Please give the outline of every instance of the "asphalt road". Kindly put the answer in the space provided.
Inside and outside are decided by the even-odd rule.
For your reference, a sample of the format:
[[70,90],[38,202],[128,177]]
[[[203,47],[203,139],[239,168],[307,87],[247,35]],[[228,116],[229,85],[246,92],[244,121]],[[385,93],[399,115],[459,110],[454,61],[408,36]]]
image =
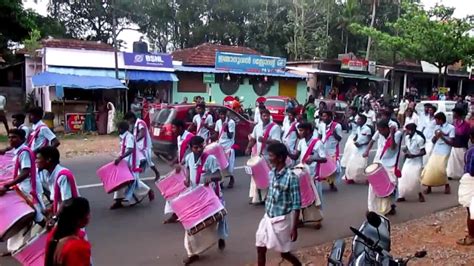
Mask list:
[[[113,211],[109,210],[113,196],[105,193],[95,174],[96,169],[112,159],[112,155],[101,155],[76,158],[64,160],[63,164],[75,172],[81,195],[89,199],[92,207],[92,220],[87,228],[88,236],[92,244],[94,265],[180,265],[185,252],[183,244],[184,230],[180,224],[165,225],[161,223],[165,217],[163,213],[164,201],[157,192],[156,200],[152,203],[144,202],[140,206]],[[207,251],[196,265],[241,265],[254,262],[257,258],[254,246],[256,228],[264,212],[264,206],[248,206],[248,197],[249,177],[241,166],[245,164],[247,158],[239,157],[236,162],[236,186],[230,190],[224,189],[230,234],[225,251],[219,252],[217,248]],[[304,247],[322,243],[351,235],[348,226],[358,226],[363,221],[367,206],[367,185],[348,185],[340,183],[338,192],[324,191],[324,215],[323,228],[319,231],[309,228],[300,229],[296,247]],[[427,202],[421,204],[416,201],[398,204],[397,215],[390,218],[393,223],[398,223],[457,205],[457,181],[451,181],[453,194],[444,196],[441,189],[426,197]],[[0,265],[19,265],[10,258],[0,258]],[[159,162],[158,168],[163,175],[171,169]],[[145,181],[157,191],[150,178]],[[143,177],[152,177],[152,173],[146,172]],[[5,244],[0,244],[0,251],[5,250]],[[376,151],[372,151],[370,160]],[[324,261],[316,265],[325,265]]]

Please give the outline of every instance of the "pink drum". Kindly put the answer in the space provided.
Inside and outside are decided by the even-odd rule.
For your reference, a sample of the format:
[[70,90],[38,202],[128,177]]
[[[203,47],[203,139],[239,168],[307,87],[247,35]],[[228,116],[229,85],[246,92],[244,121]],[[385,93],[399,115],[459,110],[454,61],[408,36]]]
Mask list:
[[257,188],[260,189],[267,189],[269,185],[269,175],[270,169],[266,161],[263,157],[255,156],[257,157],[252,157],[247,161],[247,165],[245,168],[246,172],[253,178]]
[[13,175],[15,163],[13,160],[13,154],[11,153],[7,153],[4,155],[0,155],[0,185],[7,182],[11,181],[13,179]]
[[[200,185],[193,189],[190,189],[182,193],[170,201],[171,207],[178,217],[183,226],[188,232],[189,234],[193,234],[197,233],[195,228],[210,218],[223,213],[225,214],[225,210],[223,205],[218,197],[212,187]],[[206,225],[206,227],[211,225],[212,223]],[[215,219],[216,222],[219,219]]]
[[34,218],[35,214],[34,210],[18,193],[22,192],[8,191],[6,194],[0,197],[0,241],[5,241],[11,237],[16,234],[22,229],[29,225]]
[[183,171],[180,171],[180,173],[175,173],[177,172],[173,170],[165,176],[157,181],[155,183],[157,187],[160,191],[164,198],[167,200],[176,196],[182,192],[186,190],[186,186],[184,185],[185,177]]
[[112,162],[105,165],[98,169],[96,173],[98,177],[99,177],[103,184],[104,189],[107,193],[111,193],[116,191],[132,183],[135,179],[133,175],[130,170],[126,161],[122,160],[117,166]]
[[313,180],[310,175],[308,170],[305,166],[300,164],[295,167],[293,171],[299,178],[300,189],[301,203],[301,207],[304,208],[308,207],[316,201],[316,193],[318,193],[313,190],[313,188],[312,184]]
[[325,163],[321,163],[319,169],[319,178],[320,180],[324,180],[326,179],[335,173],[337,169],[337,164],[335,160],[330,156],[326,156],[327,160]]
[[389,175],[383,166],[379,163],[375,163],[370,165],[365,169],[364,173],[373,189],[377,197],[387,197],[391,195],[395,189],[395,185],[391,181]]
[[29,240],[25,245],[11,255],[19,262],[24,266],[44,266],[45,260],[45,253],[47,238],[47,233],[43,232]]
[[205,147],[204,152],[211,155],[214,155],[216,158],[220,167],[222,170],[226,169],[229,165],[228,159],[222,146],[215,142],[211,143]]

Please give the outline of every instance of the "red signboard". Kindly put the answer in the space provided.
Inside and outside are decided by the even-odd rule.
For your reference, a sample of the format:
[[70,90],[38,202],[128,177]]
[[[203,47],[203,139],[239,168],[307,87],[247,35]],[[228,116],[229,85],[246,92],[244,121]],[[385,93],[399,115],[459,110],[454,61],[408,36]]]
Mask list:
[[368,69],[368,60],[358,59],[342,58],[344,59],[341,59],[341,69],[343,70],[362,71],[367,71]]
[[86,114],[84,113],[66,113],[65,117],[66,123],[66,127],[67,131],[71,132],[75,132],[80,131],[82,130],[85,122],[85,118]]

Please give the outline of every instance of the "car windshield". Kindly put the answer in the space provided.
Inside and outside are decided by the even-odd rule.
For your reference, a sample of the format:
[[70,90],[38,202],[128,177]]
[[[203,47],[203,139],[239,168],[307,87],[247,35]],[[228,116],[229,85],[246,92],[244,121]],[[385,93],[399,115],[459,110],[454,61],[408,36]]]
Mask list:
[[154,122],[158,124],[163,124],[172,123],[170,122],[174,119],[176,112],[176,110],[172,108],[166,108],[161,110],[160,110],[158,114],[155,117]]
[[265,102],[265,106],[278,107],[285,107],[285,102],[283,100],[273,99],[267,99]]

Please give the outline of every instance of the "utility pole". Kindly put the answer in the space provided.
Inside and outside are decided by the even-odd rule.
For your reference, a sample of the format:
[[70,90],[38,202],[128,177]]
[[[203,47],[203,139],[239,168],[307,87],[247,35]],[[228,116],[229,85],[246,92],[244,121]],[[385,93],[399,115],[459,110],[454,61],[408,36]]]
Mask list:
[[116,26],[117,28],[115,9],[115,0],[113,0],[111,1],[112,13],[112,30],[113,46],[114,50],[115,70],[115,78],[117,79],[119,78],[118,69],[118,59],[117,36],[116,31],[117,33]]

